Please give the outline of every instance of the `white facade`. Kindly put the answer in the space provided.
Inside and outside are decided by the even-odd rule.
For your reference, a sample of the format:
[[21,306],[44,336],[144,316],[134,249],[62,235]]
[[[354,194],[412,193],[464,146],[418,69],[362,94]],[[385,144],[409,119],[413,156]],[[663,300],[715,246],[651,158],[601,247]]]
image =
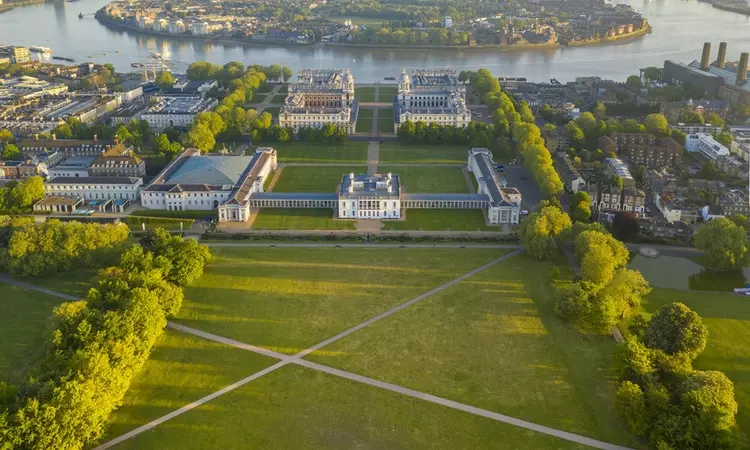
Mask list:
[[696,134],[691,134],[686,137],[685,149],[689,152],[693,153],[698,152],[708,159],[714,161],[715,161],[721,156],[726,156],[730,154],[729,149],[715,140],[710,134],[702,133],[698,133]]
[[449,16],[445,16],[443,22],[444,29],[445,28],[452,28],[453,26],[453,21],[451,17]]
[[399,176],[391,173],[383,175],[377,174],[369,176],[364,174],[355,175],[354,173],[345,174],[339,187],[338,202],[338,218],[372,219],[397,219],[401,217],[401,206]]
[[397,119],[394,123],[394,133],[406,121],[417,122],[422,121],[428,125],[433,124],[463,128],[467,127],[471,121],[471,113],[466,103],[465,96],[465,87],[458,83],[456,71],[443,69],[426,69],[413,71],[411,77],[404,71],[399,78],[397,101],[395,106]]
[[355,132],[358,103],[355,99],[354,88],[354,79],[349,69],[323,69],[319,70],[311,69],[300,69],[298,76],[298,82],[289,85],[289,92],[284,104],[279,113],[279,126],[292,128],[296,133],[301,128],[321,128],[330,123],[339,128],[345,128],[350,135]]
[[109,199],[113,200],[120,199],[135,200],[139,198],[139,192],[143,182],[141,178],[129,177],[81,177],[77,178],[59,177],[48,181],[45,185],[45,193],[51,195],[82,198],[88,200],[105,200]]
[[475,148],[470,150],[467,163],[469,172],[473,174],[477,182],[478,188],[477,194],[486,194],[489,199],[489,205],[487,211],[487,220],[489,224],[519,224],[520,218],[522,195],[518,189],[505,186],[498,176],[495,170],[495,164],[491,152],[485,148]]
[[190,30],[194,35],[198,35],[200,36],[209,34],[209,24],[206,22],[198,22],[190,24]]
[[166,128],[173,127],[187,129],[192,124],[196,115],[203,112],[212,110],[218,103],[216,99],[204,99],[200,97],[168,97],[155,97],[159,102],[141,114],[141,119],[146,121],[150,127],[158,131]]
[[654,202],[657,207],[664,217],[667,223],[673,223],[677,222],[681,220],[681,209],[674,206],[672,202],[668,199],[663,199],[659,193],[660,192],[654,192]]

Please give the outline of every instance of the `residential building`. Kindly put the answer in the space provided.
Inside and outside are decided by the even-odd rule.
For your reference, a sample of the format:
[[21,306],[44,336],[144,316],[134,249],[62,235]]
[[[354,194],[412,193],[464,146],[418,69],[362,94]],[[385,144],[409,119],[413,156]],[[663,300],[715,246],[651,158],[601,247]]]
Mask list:
[[338,218],[378,219],[397,219],[401,217],[401,205],[399,176],[391,173],[370,175],[350,173],[344,176],[338,190]]
[[427,124],[447,125],[465,129],[471,121],[471,113],[467,105],[465,97],[465,86],[458,82],[458,76],[456,71],[451,69],[418,69],[413,71],[411,76],[404,71],[399,78],[398,93],[394,100],[394,133],[405,121],[418,122],[422,121]]
[[685,148],[688,152],[695,153],[699,153],[711,161],[716,161],[721,156],[728,156],[730,153],[728,148],[714,139],[711,135],[703,133],[696,134],[687,135]]
[[15,64],[19,64],[27,62],[31,60],[30,52],[28,48],[20,46],[4,46],[0,48],[0,57],[6,57],[10,59],[11,63]]
[[622,179],[624,187],[635,187],[635,181],[628,168],[626,164],[621,160],[617,158],[605,158],[605,164],[607,175],[612,176],[616,175]]
[[321,128],[330,123],[339,128],[344,128],[350,135],[355,132],[359,103],[355,95],[354,79],[349,69],[301,69],[298,74],[298,81],[289,85],[287,98],[279,113],[279,126],[292,128],[296,132],[301,128]]
[[604,185],[592,183],[588,185],[583,189],[588,193],[591,200],[591,210],[601,212],[616,212],[620,211],[633,213],[639,217],[645,216],[645,206],[646,196],[644,191],[633,187],[626,187],[622,190],[615,186],[608,184]]
[[672,129],[676,129],[683,132],[687,134],[697,134],[702,133],[715,134],[719,133],[723,131],[723,127],[707,125],[687,124],[689,125],[677,123],[679,124],[671,127]]
[[568,155],[562,152],[558,152],[554,162],[555,167],[558,173],[561,177],[567,190],[575,194],[584,187],[586,186],[586,182],[574,166]]
[[141,177],[146,176],[146,165],[144,160],[138,156],[130,155],[124,156],[99,156],[90,165],[88,171],[90,176]]
[[66,159],[59,164],[53,166],[48,169],[48,175],[50,179],[61,177],[74,178],[79,177],[84,178],[89,177],[89,168],[96,158],[92,156],[73,156]]
[[45,193],[49,195],[81,198],[87,200],[135,200],[139,198],[140,194],[140,189],[143,183],[142,178],[132,177],[55,177],[45,183]]
[[40,166],[29,161],[0,161],[0,180],[4,180],[21,179],[40,174]]
[[195,97],[159,96],[161,97],[151,97],[157,100],[157,103],[141,114],[141,120],[145,120],[152,129],[161,130],[172,127],[186,129],[192,124],[196,115],[202,112],[211,111],[218,103],[216,99],[209,98]]

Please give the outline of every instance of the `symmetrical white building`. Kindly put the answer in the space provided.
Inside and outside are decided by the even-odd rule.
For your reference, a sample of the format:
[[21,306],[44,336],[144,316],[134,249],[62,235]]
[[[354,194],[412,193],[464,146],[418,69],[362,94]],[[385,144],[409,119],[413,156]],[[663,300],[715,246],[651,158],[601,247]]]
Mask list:
[[397,219],[401,217],[401,202],[399,180],[399,176],[391,173],[384,175],[378,174],[370,175],[349,173],[344,176],[338,190],[338,218],[374,219]]
[[216,99],[199,97],[169,96],[164,96],[160,97],[154,97],[157,101],[157,103],[141,114],[141,120],[148,122],[149,126],[157,131],[172,127],[187,129],[192,124],[196,115],[202,112],[211,111],[218,103]]
[[714,139],[710,134],[704,133],[698,133],[696,134],[691,134],[686,137],[685,149],[690,153],[698,152],[711,161],[715,161],[722,156],[728,156],[730,153],[728,148]]
[[457,71],[449,69],[418,69],[413,71],[411,77],[405,71],[399,76],[398,94],[394,100],[394,131],[397,132],[398,128],[406,121],[417,122],[421,121],[427,124],[447,125],[462,128],[467,127],[471,121],[471,113],[466,103],[464,86],[458,82]]
[[504,181],[499,178],[491,152],[485,148],[474,148],[469,151],[468,163],[468,169],[474,176],[478,185],[478,194],[488,196],[487,213],[487,220],[489,224],[519,224],[522,196],[521,192],[515,187],[507,187]]
[[45,194],[56,196],[81,198],[88,201],[95,200],[127,200],[132,201],[138,198],[143,181],[141,178],[133,177],[55,177],[45,183]]
[[353,134],[355,130],[359,104],[354,94],[354,77],[348,69],[300,69],[297,82],[289,85],[287,98],[279,113],[279,126],[284,127],[291,127],[295,132],[302,128],[321,128],[330,122],[340,128],[345,128],[349,134]]
[[189,210],[208,210],[217,209],[219,221],[246,221],[249,216],[249,206],[248,199],[252,193],[263,192],[264,180],[277,166],[276,150],[269,148],[258,148],[253,156],[201,155],[198,149],[186,149],[174,160],[143,190],[141,203],[144,208],[176,211]]

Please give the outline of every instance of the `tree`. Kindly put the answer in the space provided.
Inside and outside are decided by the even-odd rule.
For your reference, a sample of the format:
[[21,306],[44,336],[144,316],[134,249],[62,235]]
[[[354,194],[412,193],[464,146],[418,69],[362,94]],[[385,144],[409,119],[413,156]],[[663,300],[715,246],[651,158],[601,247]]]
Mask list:
[[545,123],[542,129],[544,132],[545,133],[554,133],[557,131],[557,127],[555,124],[551,123]]
[[649,133],[655,134],[660,136],[664,136],[668,134],[668,122],[665,116],[661,114],[656,113],[652,113],[647,116],[644,122],[646,129]]
[[613,174],[610,179],[610,184],[614,187],[622,191],[624,187],[624,183],[623,179],[619,175]]
[[11,132],[7,129],[0,129],[0,143],[5,144],[14,142],[15,138],[12,132]]
[[572,146],[577,149],[582,147],[585,140],[585,136],[583,131],[578,124],[574,121],[570,121],[565,125],[566,135],[570,138]]
[[702,226],[694,236],[694,245],[705,252],[712,267],[716,269],[727,269],[737,267],[743,264],[748,250],[746,232],[742,227],[737,225],[731,220],[724,218],[719,218],[710,221]]
[[574,222],[589,222],[591,215],[591,208],[590,210],[591,200],[589,194],[584,191],[580,191],[572,197],[569,211]]
[[639,76],[636,75],[632,75],[627,78],[626,83],[631,87],[635,89],[640,90],[643,86],[643,84]]
[[555,245],[554,238],[570,228],[572,224],[569,216],[555,206],[544,206],[540,211],[532,214],[522,221],[519,233],[521,242],[524,244],[529,254],[538,259],[545,259],[550,255]]
[[729,221],[730,220],[736,225],[740,227],[746,231],[744,232],[750,232],[750,218],[740,214],[736,214],[729,217]]
[[283,66],[282,71],[283,81],[286,82],[292,77],[292,70],[287,66]]
[[659,308],[649,322],[644,335],[644,342],[648,347],[661,350],[668,355],[683,354],[694,360],[704,349],[707,342],[708,332],[699,315],[682,303],[670,303]]
[[633,119],[626,119],[621,122],[622,132],[629,133],[642,133],[646,132],[646,128]]
[[645,78],[652,81],[658,81],[660,78],[660,69],[652,66],[653,67],[648,67],[644,69],[643,70],[643,74],[644,78]]
[[214,148],[216,143],[213,132],[209,128],[207,124],[203,123],[199,123],[192,126],[187,135],[189,141],[204,154]]
[[639,386],[629,381],[625,381],[621,385],[616,394],[615,402],[618,412],[626,421],[630,429],[637,435],[643,436],[647,433],[650,424],[648,419],[649,415],[647,411],[644,393]]
[[172,88],[175,81],[171,73],[167,71],[162,71],[164,72],[160,72],[156,79],[156,83],[160,88],[165,89]]
[[59,125],[54,129],[52,133],[56,135],[57,138],[69,139],[73,137],[73,131],[71,127],[68,123],[64,123]]
[[14,144],[8,143],[3,150],[1,156],[3,160],[10,160],[17,159],[20,155],[20,150]]
[[521,119],[525,122],[532,123],[534,122],[534,116],[527,102],[523,101],[520,106],[518,111],[521,115]]
[[[735,399],[733,383],[724,373],[716,371],[693,371],[685,378],[680,387],[680,403],[693,418],[696,425],[704,432],[697,435],[709,436],[717,433],[728,432],[734,428],[736,424],[735,417],[739,408]],[[713,445],[709,444],[701,448],[717,448]]]
[[706,116],[706,120],[710,123],[711,126],[724,128],[725,126],[725,121],[715,112],[711,112]]
[[140,239],[140,244],[147,250],[153,252],[156,257],[162,256],[168,258],[171,262],[170,269],[165,278],[170,282],[180,286],[188,285],[202,276],[204,266],[211,256],[207,246],[199,244],[195,239],[184,239],[179,236],[172,236],[164,228],[159,228],[150,231]]
[[729,147],[733,141],[733,137],[731,133],[727,132],[722,132],[715,135],[715,140],[727,147]]
[[588,314],[590,308],[589,293],[583,287],[581,283],[570,283],[564,285],[556,290],[555,297],[554,309],[557,315],[562,319],[566,321],[575,321],[580,317]]
[[590,112],[584,112],[576,119],[576,123],[580,126],[584,133],[587,137],[595,136],[597,131],[597,120],[594,115]]
[[609,234],[591,230],[581,233],[575,238],[574,253],[581,265],[583,279],[598,285],[602,285],[608,283],[614,275],[616,269],[623,267],[628,263],[629,253],[624,245]]
[[607,115],[606,105],[604,103],[598,102],[597,102],[592,112],[596,118],[602,120],[606,119]]

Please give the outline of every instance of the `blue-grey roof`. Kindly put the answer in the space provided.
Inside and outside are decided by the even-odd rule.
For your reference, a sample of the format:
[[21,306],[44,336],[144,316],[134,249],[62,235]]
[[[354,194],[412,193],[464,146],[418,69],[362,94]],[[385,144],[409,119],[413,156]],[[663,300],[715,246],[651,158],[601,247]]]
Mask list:
[[254,193],[251,195],[251,199],[256,200],[337,200],[337,195],[334,193],[305,193],[283,192],[266,192],[262,193]]
[[252,160],[251,156],[192,156],[185,161],[182,165],[169,179],[165,180],[164,184],[192,184],[196,185],[200,184],[217,185],[234,185],[238,182]]
[[750,82],[745,82],[740,85],[736,85],[737,70],[732,71],[730,70],[719,68],[713,65],[709,66],[707,71],[700,70],[700,64],[698,61],[694,61],[687,65],[687,67],[694,71],[704,75],[709,74],[713,76],[717,76],[723,78],[725,84],[729,85],[733,85],[747,91],[750,91]]
[[415,200],[422,201],[433,201],[437,200],[448,201],[489,201],[489,197],[485,194],[466,194],[436,193],[430,194],[413,193],[409,194],[405,194],[401,197],[403,201],[411,201]]
[[354,174],[353,182],[362,182],[365,187],[361,190],[356,190],[349,192],[349,187],[352,181],[349,174],[345,174],[342,178],[339,193],[341,197],[348,198],[371,197],[398,197],[400,192],[400,177],[396,174],[391,174],[391,193],[384,189],[377,189],[377,183],[386,179],[386,176],[379,174],[367,175],[369,174]]

